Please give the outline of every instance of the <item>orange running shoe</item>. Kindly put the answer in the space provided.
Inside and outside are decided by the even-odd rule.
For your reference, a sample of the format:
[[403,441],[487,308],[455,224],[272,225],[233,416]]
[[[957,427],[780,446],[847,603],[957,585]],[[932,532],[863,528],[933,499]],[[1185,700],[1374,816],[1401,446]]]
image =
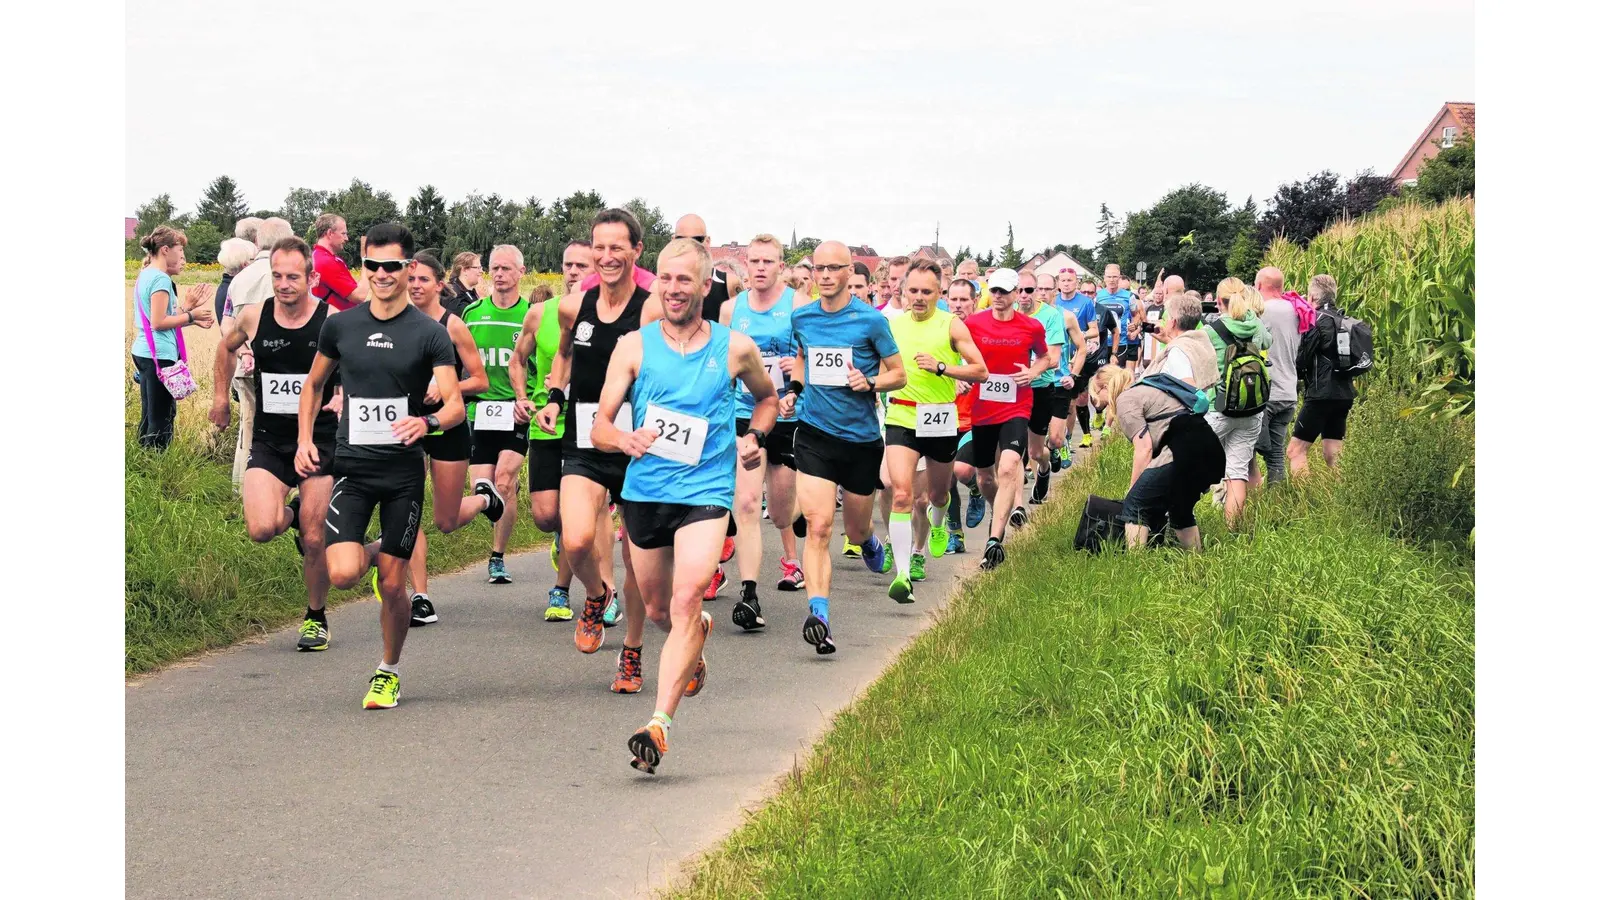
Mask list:
[[704,601],[712,601],[716,599],[721,587],[725,584],[726,578],[722,570],[719,566],[707,588],[703,598]]
[[585,654],[591,654],[601,649],[605,638],[605,630],[603,622],[603,615],[610,593],[609,589],[607,595],[597,598],[585,598],[583,610],[577,621],[575,636],[575,642],[578,649]]
[[[686,686],[684,697],[692,697],[698,694],[705,684],[707,675],[707,666],[703,651],[696,668]],[[714,625],[714,620],[710,613],[702,611],[702,626],[704,635],[708,639]]]
[[630,648],[624,644],[618,656],[618,667],[617,674],[610,688],[612,692],[622,694],[632,694],[640,692],[643,686],[642,671],[642,647]]
[[632,767],[647,774],[654,774],[668,748],[665,728],[657,721],[653,719],[647,725],[634,733],[628,741],[628,747],[633,756],[631,763]]
[[726,537],[724,543],[719,563],[727,563],[733,557],[735,550],[734,538],[730,537]]

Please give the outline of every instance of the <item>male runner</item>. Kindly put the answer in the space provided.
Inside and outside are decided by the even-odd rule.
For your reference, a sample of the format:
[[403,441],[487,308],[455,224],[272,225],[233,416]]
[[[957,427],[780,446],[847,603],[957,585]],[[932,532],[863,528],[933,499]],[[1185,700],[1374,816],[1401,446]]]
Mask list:
[[1047,368],[1050,360],[1043,324],[1030,316],[1020,315],[1014,306],[1019,279],[1014,269],[999,268],[989,277],[991,307],[968,317],[965,322],[989,370],[973,409],[973,461],[983,493],[994,513],[981,567],[990,570],[1004,561],[1003,541],[1007,524],[1006,509],[1013,509],[1009,517],[1011,525],[1020,527],[1028,520],[1023,505],[1013,506],[1022,481],[1022,462],[1027,446],[1033,399],[1031,385]]
[[[703,608],[705,589],[717,565],[734,496],[736,457],[745,472],[759,467],[761,446],[774,423],[777,403],[772,380],[752,339],[701,319],[702,300],[711,280],[711,257],[702,244],[676,238],[660,252],[656,285],[665,316],[619,338],[610,362],[592,434],[595,449],[631,456],[622,493],[623,513],[646,615],[668,634],[661,653],[655,714],[628,739],[632,767],[652,775],[668,748],[667,735],[681,698],[696,695],[706,684],[707,670],[703,650],[714,620]],[[728,389],[734,379],[755,399],[747,431],[736,438],[734,391]],[[613,420],[623,411],[625,398],[631,398],[629,432],[620,431]]]
[[1116,324],[1116,338],[1108,340],[1112,350],[1112,363],[1120,364],[1124,356],[1133,353],[1130,349],[1135,342],[1132,336],[1134,330],[1132,318],[1134,302],[1133,295],[1122,286],[1121,270],[1119,265],[1113,263],[1106,265],[1104,272],[1105,285],[1095,297],[1097,305],[1114,313]]
[[519,295],[520,280],[525,271],[522,253],[514,244],[496,245],[489,254],[490,295],[466,306],[461,316],[479,350],[488,379],[488,388],[469,400],[466,413],[472,426],[471,477],[476,481],[492,480],[501,496],[513,499],[495,526],[488,566],[488,581],[493,584],[511,584],[503,559],[517,515],[520,473],[528,448],[528,424],[517,421],[514,405],[516,397],[509,371],[512,354],[528,312],[528,302]]
[[[240,482],[246,530],[253,542],[266,542],[294,527],[309,602],[296,647],[303,652],[328,649],[330,636],[324,608],[329,586],[324,525],[333,481],[330,470],[338,421],[333,409],[333,386],[325,388],[311,431],[323,462],[307,475],[297,474],[294,463],[301,388],[316,356],[319,334],[331,310],[310,295],[315,283],[313,251],[302,239],[290,236],[269,247],[273,297],[239,309],[216,352],[210,420],[218,429],[226,429],[230,416],[229,391],[238,352],[247,342],[255,349],[255,367],[251,376],[260,407],[254,418],[248,460]],[[294,501],[284,503],[291,488],[298,488]]]
[[940,292],[940,267],[933,260],[919,259],[911,262],[901,288],[907,311],[890,322],[891,333],[901,353],[910,360],[905,387],[889,393],[884,435],[893,505],[888,530],[898,572],[889,588],[889,597],[900,603],[914,602],[911,568],[916,561],[912,521],[913,487],[919,465],[925,458],[931,533],[929,550],[935,558],[942,556],[950,544],[945,519],[950,499],[952,468],[959,441],[955,383],[983,383],[988,377],[987,369],[964,324],[951,313],[937,309]]
[[[300,396],[298,446],[294,464],[302,478],[315,475],[325,463],[313,437],[320,397],[336,364],[343,384],[343,403],[333,464],[334,484],[326,523],[328,571],[333,586],[353,588],[376,562],[384,649],[378,670],[371,678],[363,706],[368,709],[392,708],[398,703],[400,657],[412,613],[404,591],[406,568],[419,530],[425,478],[421,440],[429,431],[446,431],[464,421],[465,410],[457,384],[453,348],[447,330],[408,303],[406,275],[414,253],[414,238],[402,224],[382,223],[368,230],[363,261],[371,296],[368,302],[325,320],[318,341],[318,349]],[[435,496],[435,520],[457,518],[460,498]],[[442,406],[437,414],[419,416],[431,378],[436,382]],[[376,506],[380,524],[380,540],[365,544],[365,531]],[[474,494],[493,494],[493,486],[483,481],[474,487]],[[498,499],[485,509],[497,519]]]
[[835,508],[835,489],[842,486],[845,539],[862,547],[862,558],[871,572],[884,572],[885,547],[872,531],[871,512],[884,447],[876,416],[874,392],[903,388],[907,377],[886,318],[870,306],[850,296],[847,287],[852,262],[847,246],[835,240],[820,244],[813,254],[820,299],[796,309],[791,318],[798,349],[805,354],[805,364],[791,371],[791,382],[779,405],[779,416],[795,416],[797,401],[799,422],[794,439],[798,497],[808,530],[805,560],[811,611],[803,627],[803,638],[821,654],[835,653],[827,611],[832,568],[829,553]]
[[1048,487],[1049,463],[1054,447],[1047,445],[1055,399],[1055,383],[1066,338],[1061,314],[1038,293],[1037,276],[1027,271],[1019,273],[1019,286],[1014,299],[1016,310],[1037,320],[1044,327],[1048,352],[1049,364],[1043,373],[1030,384],[1032,392],[1032,407],[1028,423],[1028,456],[1032,463],[1035,475],[1030,503],[1036,505],[1042,502]]
[[[725,303],[730,299],[728,278],[720,271],[713,269],[711,288],[704,294],[702,315],[706,322],[718,322],[722,320],[721,312]],[[709,249],[711,245],[706,223],[699,215],[689,213],[681,217],[674,226],[673,239],[681,238],[694,241]]]
[[[574,572],[585,588],[585,604],[575,627],[575,644],[582,653],[596,653],[604,643],[605,611],[616,593],[602,576],[597,524],[609,498],[620,503],[628,457],[625,453],[600,449],[593,444],[592,431],[609,361],[619,338],[661,317],[661,301],[635,282],[633,264],[643,249],[642,227],[630,211],[614,208],[598,212],[591,225],[591,238],[599,286],[561,299],[558,309],[562,340],[546,383],[548,399],[537,415],[538,427],[553,435],[557,417],[565,411],[560,509],[562,555],[570,555]],[[616,693],[636,693],[642,689],[643,600],[636,581],[629,546],[623,546],[626,631],[612,688]],[[631,408],[624,407],[623,423],[632,422]],[[570,386],[572,403],[568,405],[566,392]]]
[[[756,587],[762,555],[761,508],[764,484],[769,518],[778,531],[783,551],[778,589],[785,592],[805,589],[805,579],[798,555],[795,533],[795,480],[793,442],[796,423],[792,417],[777,422],[765,439],[757,466],[737,473],[735,515],[738,527],[734,539],[742,594],[732,613],[733,622],[748,632],[765,627]],[[791,317],[796,308],[812,301],[798,296],[779,280],[784,247],[774,235],[764,233],[751,238],[745,256],[750,288],[722,307],[722,324],[752,339],[776,391],[786,388],[796,353]],[[741,437],[749,429],[756,399],[753,393],[741,390],[736,393],[738,433]]]
[[[950,528],[950,544],[946,552],[965,553],[965,543],[958,485],[967,486],[969,504],[964,524],[965,528],[976,528],[982,522],[986,507],[972,462],[971,427],[972,408],[978,396],[977,385],[957,381],[956,392],[958,447],[952,471],[952,502],[946,523],[953,523]],[[950,311],[959,320],[963,322],[976,311],[977,284],[965,278],[957,278],[952,283],[949,294]]]

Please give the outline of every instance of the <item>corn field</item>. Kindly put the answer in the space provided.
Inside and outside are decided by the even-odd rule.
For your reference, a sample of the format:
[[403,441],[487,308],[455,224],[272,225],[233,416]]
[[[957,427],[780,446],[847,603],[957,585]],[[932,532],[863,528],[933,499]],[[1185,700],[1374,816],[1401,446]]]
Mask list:
[[1472,199],[1456,199],[1435,207],[1410,204],[1354,221],[1335,224],[1310,242],[1306,250],[1280,238],[1269,247],[1263,264],[1278,266],[1285,275],[1286,287],[1304,293],[1312,275],[1330,273],[1338,283],[1338,306],[1372,325],[1376,353],[1392,372],[1414,380],[1421,399],[1413,411],[1431,415],[1472,416],[1474,412],[1475,343],[1475,213]]

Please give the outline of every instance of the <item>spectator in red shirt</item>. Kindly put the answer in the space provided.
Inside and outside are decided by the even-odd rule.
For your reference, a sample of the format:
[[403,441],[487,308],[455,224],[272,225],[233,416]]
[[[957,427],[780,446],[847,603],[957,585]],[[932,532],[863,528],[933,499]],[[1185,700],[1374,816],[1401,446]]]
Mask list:
[[368,299],[367,286],[364,273],[359,281],[351,275],[340,254],[348,236],[347,224],[343,218],[334,213],[323,213],[313,223],[313,238],[315,242],[313,253],[314,268],[318,281],[312,290],[313,296],[328,303],[334,310],[345,311]]

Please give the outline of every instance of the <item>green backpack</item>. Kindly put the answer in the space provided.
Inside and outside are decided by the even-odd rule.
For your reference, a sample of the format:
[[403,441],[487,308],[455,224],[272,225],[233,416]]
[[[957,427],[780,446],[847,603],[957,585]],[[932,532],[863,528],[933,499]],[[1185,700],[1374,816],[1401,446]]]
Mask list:
[[1221,337],[1226,348],[1213,408],[1225,416],[1240,418],[1257,415],[1265,409],[1269,398],[1271,381],[1269,358],[1251,342],[1242,341],[1220,321],[1209,326]]

